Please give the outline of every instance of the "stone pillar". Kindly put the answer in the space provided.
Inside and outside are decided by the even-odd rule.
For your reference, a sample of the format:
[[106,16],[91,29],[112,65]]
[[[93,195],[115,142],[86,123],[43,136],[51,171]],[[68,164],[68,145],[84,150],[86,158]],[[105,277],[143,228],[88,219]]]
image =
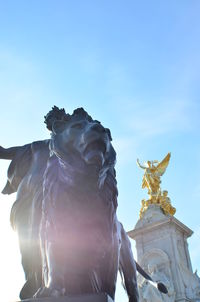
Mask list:
[[[155,302],[158,301],[180,302],[191,301],[200,301],[200,278],[195,274],[193,274],[187,241],[187,238],[191,236],[193,232],[186,226],[173,216],[169,215],[165,215],[159,206],[154,204],[149,206],[141,219],[139,219],[134,229],[127,234],[136,241],[137,256],[138,262],[144,269],[150,273],[153,279],[164,279],[154,281],[163,281],[167,286],[169,291],[169,295],[159,294],[158,296],[155,290],[155,297],[151,299],[150,295],[154,295],[153,291],[149,284],[145,283],[143,279],[140,276],[138,280],[141,296],[141,301]],[[149,296],[148,300],[144,300],[145,293]]]

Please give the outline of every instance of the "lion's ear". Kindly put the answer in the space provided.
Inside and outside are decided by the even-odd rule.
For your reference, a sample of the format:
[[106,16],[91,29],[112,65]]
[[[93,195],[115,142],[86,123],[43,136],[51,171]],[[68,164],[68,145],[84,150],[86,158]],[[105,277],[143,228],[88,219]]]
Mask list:
[[105,128],[106,133],[107,133],[110,140],[111,142],[112,140],[112,138],[110,130],[107,128]]
[[56,133],[61,133],[66,127],[66,122],[64,121],[58,121],[60,120],[56,121],[53,123],[52,128],[53,133],[58,134]]

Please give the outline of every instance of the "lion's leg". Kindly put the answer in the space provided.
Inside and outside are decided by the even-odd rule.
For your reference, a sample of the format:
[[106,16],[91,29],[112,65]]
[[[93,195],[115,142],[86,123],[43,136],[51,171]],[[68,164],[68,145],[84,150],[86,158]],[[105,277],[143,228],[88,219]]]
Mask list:
[[139,297],[137,284],[136,269],[136,265],[133,256],[131,248],[131,245],[127,235],[121,224],[121,240],[120,261],[120,269],[122,272],[124,277],[124,281],[127,292],[129,298],[129,302],[139,302]]
[[63,247],[57,243],[55,242],[49,241],[47,244],[47,253],[46,258],[47,256],[48,270],[48,282],[47,287],[60,291],[62,293],[64,293],[64,279],[65,265],[63,257]]
[[48,297],[52,296],[57,297],[64,295],[65,291],[64,284],[64,264],[63,258],[62,247],[60,244],[59,236],[55,232],[54,226],[49,224],[45,219],[43,219],[40,232],[40,242],[42,258],[42,266],[43,282],[43,286],[39,289],[35,295],[36,298],[41,297]]
[[102,284],[102,288],[101,290],[107,293],[114,300],[116,288],[116,284],[119,265],[120,247],[120,236],[118,230],[117,231],[118,226],[118,222],[116,220],[116,224],[114,227],[113,237],[111,241],[108,244],[108,246],[106,254],[105,253],[104,261],[101,266],[101,277],[103,281]]
[[111,255],[110,254],[110,259],[108,267],[108,280],[107,278],[108,286],[108,293],[114,301],[115,296],[116,286],[118,269],[119,265],[119,246],[117,238],[114,240],[116,241],[113,246],[113,251]]

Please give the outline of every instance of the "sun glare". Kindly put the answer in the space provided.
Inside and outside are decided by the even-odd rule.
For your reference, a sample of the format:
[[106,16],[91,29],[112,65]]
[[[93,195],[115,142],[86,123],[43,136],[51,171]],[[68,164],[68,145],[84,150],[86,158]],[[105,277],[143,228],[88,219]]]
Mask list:
[[12,201],[14,201],[14,195],[8,197],[1,194],[1,199],[0,197],[1,205],[1,224],[0,233],[1,243],[0,256],[1,278],[1,300],[11,302],[19,300],[19,293],[22,286],[24,282],[24,274],[21,265],[21,259],[19,250],[18,245],[18,240],[16,232],[13,231],[9,223],[10,209],[12,205]]

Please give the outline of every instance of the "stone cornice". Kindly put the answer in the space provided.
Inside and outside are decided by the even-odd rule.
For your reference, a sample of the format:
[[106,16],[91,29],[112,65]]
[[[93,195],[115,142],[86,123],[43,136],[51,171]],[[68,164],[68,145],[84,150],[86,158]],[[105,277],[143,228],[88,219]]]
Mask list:
[[159,220],[161,221],[152,222],[145,225],[141,227],[133,229],[133,230],[127,232],[128,236],[134,239],[138,236],[136,235],[142,235],[140,234],[151,232],[160,228],[167,227],[165,226],[173,225],[182,232],[186,235],[187,238],[191,236],[193,233],[193,231],[173,216],[172,216]]

